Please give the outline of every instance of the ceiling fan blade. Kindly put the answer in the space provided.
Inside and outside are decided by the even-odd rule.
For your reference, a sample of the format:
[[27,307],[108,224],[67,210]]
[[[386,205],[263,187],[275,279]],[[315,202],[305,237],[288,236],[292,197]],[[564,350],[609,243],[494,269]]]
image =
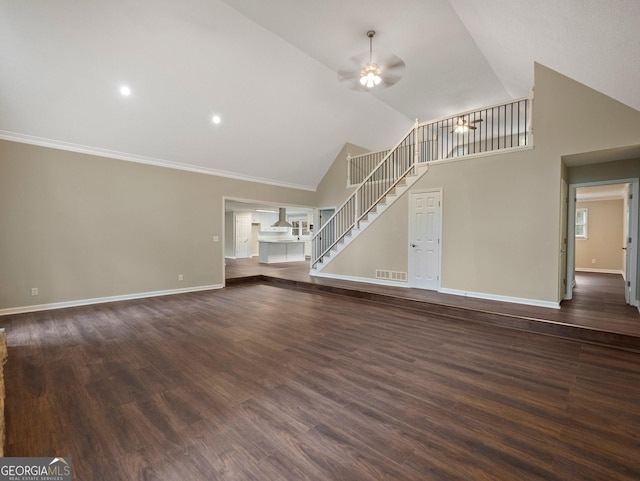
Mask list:
[[474,123],[483,122],[483,119],[481,118],[479,119],[470,121],[469,123]]
[[351,57],[341,64],[337,72],[337,76],[339,83],[350,89],[358,91],[363,91],[364,89],[359,81],[362,69],[369,60],[369,56],[368,52]]
[[[388,54],[379,57],[376,63],[380,66],[381,70],[398,72],[399,73],[405,69],[406,65],[404,61],[397,56],[393,54]],[[376,59],[373,60],[376,61]]]
[[360,76],[360,71],[346,70],[339,70],[337,73],[338,79],[340,82],[344,81],[359,80]]
[[381,76],[382,78],[382,83],[380,83],[386,87],[389,87],[393,85],[394,85],[401,80],[402,76],[400,75],[395,75],[387,73],[383,71]]

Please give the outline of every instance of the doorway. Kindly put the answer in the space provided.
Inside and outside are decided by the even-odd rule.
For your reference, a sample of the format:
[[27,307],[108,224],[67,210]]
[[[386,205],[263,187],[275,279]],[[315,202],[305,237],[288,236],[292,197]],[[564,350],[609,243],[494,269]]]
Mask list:
[[568,232],[567,281],[565,299],[572,299],[576,280],[576,272],[586,272],[606,274],[617,274],[622,275],[625,300],[627,304],[636,306],[637,252],[637,240],[633,241],[633,233],[637,232],[638,206],[638,179],[622,179],[575,184],[571,184],[569,190],[569,203],[567,227]]
[[441,256],[440,242],[441,232],[442,190],[429,191],[410,192],[408,271],[410,287],[432,290],[438,290],[441,286],[440,276]]
[[335,208],[322,208],[318,210],[318,225],[316,230],[318,230],[333,216],[335,212]]

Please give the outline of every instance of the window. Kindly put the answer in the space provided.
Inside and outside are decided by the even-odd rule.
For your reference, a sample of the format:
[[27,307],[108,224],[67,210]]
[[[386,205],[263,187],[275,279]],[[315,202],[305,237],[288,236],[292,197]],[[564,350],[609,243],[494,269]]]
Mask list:
[[586,208],[581,208],[576,210],[575,231],[575,237],[579,239],[587,239],[587,219],[588,217]]
[[304,217],[302,218],[290,218],[289,221],[292,225],[292,236],[306,236],[310,235],[308,220]]

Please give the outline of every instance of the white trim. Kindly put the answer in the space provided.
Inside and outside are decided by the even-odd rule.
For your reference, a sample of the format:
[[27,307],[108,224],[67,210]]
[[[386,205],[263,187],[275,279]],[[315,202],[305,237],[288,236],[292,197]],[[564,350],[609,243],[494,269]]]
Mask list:
[[50,148],[103,157],[168,168],[245,181],[315,192],[317,187],[283,182],[263,178],[244,175],[205,167],[179,163],[174,161],[149,157],[106,149],[50,139],[7,131],[0,129],[0,139]]
[[220,284],[213,285],[199,286],[194,287],[137,293],[114,296],[67,301],[55,303],[25,306],[12,308],[0,309],[0,316],[33,312],[82,306],[120,301],[162,296],[219,289],[225,287]]
[[440,293],[476,298],[488,300],[521,304],[539,307],[551,308],[556,309],[560,309],[560,305],[559,302],[546,301],[533,299],[506,296],[483,293],[465,291],[454,289],[442,288],[437,291]]
[[318,271],[314,270],[310,270],[310,275],[316,277],[320,277],[332,279],[342,280],[372,284],[391,286],[398,287],[403,287],[408,288],[407,282],[401,281],[394,281],[372,278],[357,277],[337,274],[331,274]]
[[599,273],[610,274],[618,274],[623,276],[624,278],[624,272],[621,270],[602,269],[588,268],[580,268],[576,267],[575,270],[577,272]]
[[437,160],[433,160],[422,162],[418,165],[424,164],[435,165],[447,164],[447,163],[463,161],[476,158],[487,157],[495,155],[507,154],[522,151],[533,150],[535,146],[531,145],[519,146],[482,152]]

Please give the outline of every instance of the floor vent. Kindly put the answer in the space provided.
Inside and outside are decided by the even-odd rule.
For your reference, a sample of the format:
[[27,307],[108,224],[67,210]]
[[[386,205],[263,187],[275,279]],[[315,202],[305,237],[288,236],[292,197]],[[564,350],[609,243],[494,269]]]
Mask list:
[[381,279],[395,281],[407,282],[407,272],[402,272],[383,270],[376,270],[376,278]]

